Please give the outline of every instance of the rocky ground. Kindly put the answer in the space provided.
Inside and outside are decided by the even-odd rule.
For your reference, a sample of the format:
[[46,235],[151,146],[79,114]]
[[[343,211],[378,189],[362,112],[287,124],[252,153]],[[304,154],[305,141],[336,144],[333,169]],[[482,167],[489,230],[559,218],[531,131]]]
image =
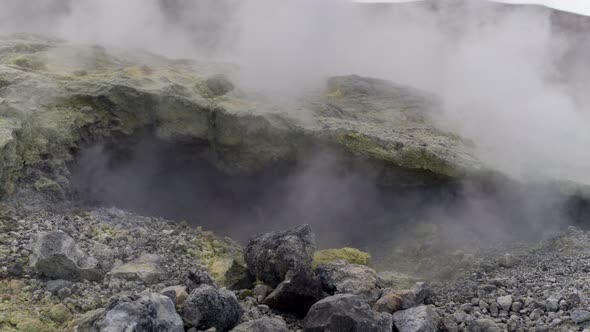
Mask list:
[[158,218],[144,217],[114,208],[68,209],[60,213],[25,212],[3,204],[0,228],[0,331],[337,331],[581,331],[590,326],[590,299],[588,295],[588,272],[590,268],[590,233],[573,227],[562,233],[539,243],[505,246],[478,256],[465,265],[464,272],[449,280],[410,278],[391,267],[390,271],[375,272],[367,255],[355,249],[317,251],[313,231],[306,225],[254,237],[244,246],[189,225]]

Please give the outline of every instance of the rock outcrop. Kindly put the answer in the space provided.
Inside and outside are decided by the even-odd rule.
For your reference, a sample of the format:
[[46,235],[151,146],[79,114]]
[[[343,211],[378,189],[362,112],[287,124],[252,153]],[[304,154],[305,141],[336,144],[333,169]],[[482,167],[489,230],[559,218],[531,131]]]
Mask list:
[[70,189],[68,164],[83,144],[130,136],[148,128],[157,139],[169,142],[206,142],[211,160],[219,169],[231,174],[252,172],[282,161],[296,160],[310,145],[336,146],[352,154],[375,160],[378,171],[387,171],[388,167],[400,168],[416,175],[394,179],[401,182],[431,181],[430,173],[446,177],[458,176],[479,171],[480,165],[470,152],[469,145],[456,136],[439,130],[430,120],[430,115],[440,107],[435,97],[421,91],[382,80],[355,76],[334,77],[328,81],[326,91],[319,91],[294,105],[277,105],[268,100],[244,93],[229,80],[231,69],[185,61],[170,60],[150,54],[110,51],[98,46],[90,47],[77,45],[29,34],[18,34],[0,38],[0,194],[5,195],[15,191],[17,179],[26,179],[31,189],[61,200]]

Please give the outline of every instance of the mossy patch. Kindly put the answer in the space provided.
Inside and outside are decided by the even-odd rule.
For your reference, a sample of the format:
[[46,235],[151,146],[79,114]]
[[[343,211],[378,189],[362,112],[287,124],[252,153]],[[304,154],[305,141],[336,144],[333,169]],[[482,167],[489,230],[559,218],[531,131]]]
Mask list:
[[13,64],[20,67],[32,70],[46,70],[46,66],[45,63],[38,58],[33,56],[25,55],[15,57],[12,61],[12,65]]
[[313,268],[317,267],[318,265],[328,263],[336,260],[343,259],[352,264],[367,265],[369,264],[370,254],[359,250],[354,248],[346,247],[345,248],[335,249],[327,249],[314,252],[313,263]]

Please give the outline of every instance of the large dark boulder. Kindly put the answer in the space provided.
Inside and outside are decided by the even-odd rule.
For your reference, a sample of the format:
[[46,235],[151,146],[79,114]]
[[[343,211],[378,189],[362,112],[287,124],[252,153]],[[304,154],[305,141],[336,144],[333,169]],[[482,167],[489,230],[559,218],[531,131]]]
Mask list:
[[209,285],[203,284],[192,291],[187,299],[184,303],[184,309],[182,318],[186,326],[204,330],[214,327],[218,332],[229,331],[237,324],[243,312],[235,296],[231,291],[224,289],[217,289]]
[[320,265],[316,268],[316,274],[321,280],[324,291],[332,295],[337,294],[351,294],[360,296],[369,303],[375,303],[381,295],[381,290],[378,285],[377,273],[372,269],[364,265],[350,264],[344,260],[338,260]]
[[288,230],[273,232],[263,234],[250,240],[245,249],[244,255],[248,268],[253,275],[260,280],[274,287],[283,281],[289,272],[296,273],[302,271],[310,274],[312,268],[313,254],[315,250],[314,237],[310,225],[303,225]]
[[312,306],[304,320],[304,332],[322,332],[337,331],[360,332],[392,332],[392,318],[391,314],[385,313],[379,313],[372,311],[369,305],[359,296],[348,294],[340,294],[328,297],[318,302]]
[[177,332],[183,332],[184,330],[182,319],[175,310],[174,304],[168,297],[158,294],[150,294],[138,298],[134,297],[126,297],[112,301],[102,314],[92,325],[92,331],[99,332],[141,331],[148,332],[158,332],[162,331]]
[[48,277],[56,279],[75,280],[85,279],[94,281],[101,280],[104,276],[98,267],[97,260],[80,250],[73,239],[62,231],[43,232],[37,236],[30,259],[31,266],[38,272]]
[[274,309],[295,314],[302,317],[306,315],[310,307],[319,300],[323,298],[323,293],[321,283],[317,277],[302,271],[290,276],[276,287],[263,301],[265,304]]

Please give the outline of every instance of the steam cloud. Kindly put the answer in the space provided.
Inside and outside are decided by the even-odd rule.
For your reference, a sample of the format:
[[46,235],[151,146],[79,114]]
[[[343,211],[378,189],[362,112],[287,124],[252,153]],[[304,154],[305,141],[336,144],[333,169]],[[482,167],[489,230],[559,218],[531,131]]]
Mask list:
[[[590,130],[588,85],[590,40],[581,33],[566,32],[555,27],[551,12],[539,7],[498,7],[486,2],[430,2],[420,5],[361,5],[342,0],[298,0],[202,1],[114,0],[38,1],[4,0],[0,17],[0,31],[32,30],[56,35],[76,42],[101,44],[110,47],[129,47],[142,49],[172,57],[200,58],[229,61],[239,66],[233,77],[242,88],[274,95],[296,95],[320,86],[326,76],[354,74],[383,78],[434,92],[440,96],[444,106],[436,120],[440,127],[456,133],[473,142],[478,157],[491,167],[523,180],[537,182],[557,178],[590,184]],[[533,190],[505,193],[492,199],[467,187],[462,189],[463,202],[450,211],[434,205],[428,213],[432,219],[467,220],[484,234],[496,233],[502,239],[512,232],[511,227],[519,227],[524,231],[554,223],[564,218],[559,208],[563,203],[553,195],[532,195]],[[313,172],[304,172],[291,187],[292,199],[305,206],[304,196],[317,189],[317,173],[326,178],[326,173],[312,167]],[[341,204],[349,204],[367,193],[378,196],[374,188],[364,188],[357,178],[349,178],[345,189],[336,185],[339,180],[331,181],[333,192],[357,192]],[[519,209],[520,214],[508,216],[499,211]],[[379,207],[371,202],[370,207],[387,209],[386,203]],[[502,228],[495,227],[503,222],[509,224]],[[300,211],[315,211],[307,206]]]

